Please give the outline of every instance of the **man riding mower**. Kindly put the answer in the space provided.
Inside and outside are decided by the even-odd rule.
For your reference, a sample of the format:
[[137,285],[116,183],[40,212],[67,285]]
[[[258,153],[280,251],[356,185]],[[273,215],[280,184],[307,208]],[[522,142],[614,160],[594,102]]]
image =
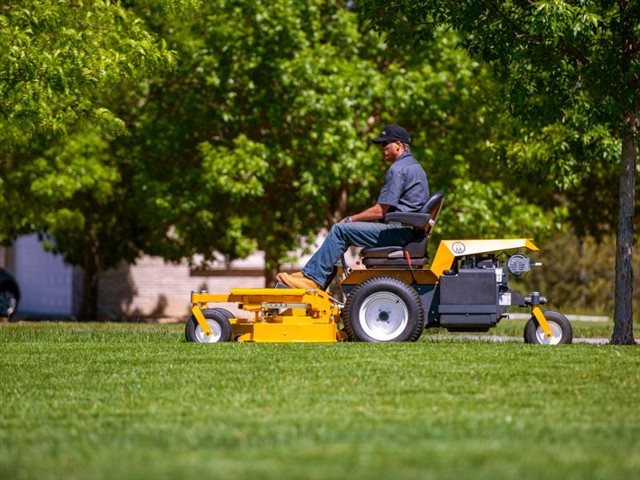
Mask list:
[[[281,289],[232,289],[230,294],[212,295],[202,292],[192,294],[193,314],[186,327],[186,336],[189,341],[212,342],[233,340],[244,341],[334,341],[347,339],[367,342],[416,341],[425,328],[440,326],[452,331],[485,331],[498,323],[512,305],[531,306],[532,316],[525,329],[525,341],[541,343],[567,343],[571,341],[571,327],[565,317],[555,312],[543,313],[539,306],[546,300],[536,292],[526,297],[511,291],[507,284],[508,275],[521,275],[530,269],[531,263],[522,251],[539,249],[528,239],[442,241],[430,265],[428,256],[428,244],[445,197],[441,191],[430,197],[426,173],[411,153],[411,139],[406,129],[398,125],[387,125],[373,142],[379,146],[383,159],[390,163],[376,204],[343,220],[332,227],[322,245],[301,271],[293,274],[281,273],[277,276]],[[339,268],[336,263],[350,246],[366,247],[361,252],[364,269],[351,271],[344,264]],[[252,313],[254,318],[241,318],[221,308],[204,308],[215,302],[236,302],[239,309]],[[346,301],[344,305],[329,296],[325,291],[338,272]],[[504,262],[501,252],[515,252]]]
[[[428,244],[444,200],[444,193],[438,192],[427,201],[427,213],[389,213],[384,220],[413,228],[418,233],[415,240],[403,246],[364,248],[361,252],[363,269],[349,270],[344,264],[335,266],[334,274],[341,276],[340,285],[347,301],[343,304],[325,292],[329,282],[320,288],[279,288],[231,289],[230,293],[216,294],[193,292],[191,296],[192,314],[186,325],[187,341],[210,343],[231,341],[250,342],[332,342],[336,341],[389,342],[416,341],[425,328],[441,327],[453,332],[486,332],[504,318],[511,307],[530,307],[531,317],[524,327],[524,342],[551,345],[572,343],[572,326],[561,313],[540,309],[547,300],[537,292],[524,296],[510,289],[508,279],[526,274],[534,265],[525,252],[540,250],[530,239],[460,240],[442,240],[431,263],[428,256]],[[236,315],[214,305],[223,302],[236,303],[239,310],[244,310],[249,316]]]

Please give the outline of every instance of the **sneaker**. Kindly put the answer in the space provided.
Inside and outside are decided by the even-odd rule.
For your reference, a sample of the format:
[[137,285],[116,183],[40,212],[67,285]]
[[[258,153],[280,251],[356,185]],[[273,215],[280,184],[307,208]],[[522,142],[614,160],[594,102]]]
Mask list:
[[322,290],[321,286],[314,281],[302,275],[298,276],[294,273],[294,274],[281,273],[276,276],[277,280],[287,285],[292,288],[311,289],[317,289]]

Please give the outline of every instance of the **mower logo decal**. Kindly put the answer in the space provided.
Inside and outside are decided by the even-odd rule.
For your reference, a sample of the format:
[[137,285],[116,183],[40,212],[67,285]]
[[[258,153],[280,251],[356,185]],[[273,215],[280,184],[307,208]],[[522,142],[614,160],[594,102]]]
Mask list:
[[456,241],[452,244],[451,248],[454,253],[459,255],[460,254],[464,253],[464,252],[466,248],[464,244],[464,243]]

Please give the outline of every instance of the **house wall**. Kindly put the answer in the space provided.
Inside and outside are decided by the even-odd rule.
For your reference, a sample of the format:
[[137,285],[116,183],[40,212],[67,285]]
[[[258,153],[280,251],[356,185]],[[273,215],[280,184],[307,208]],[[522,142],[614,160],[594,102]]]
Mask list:
[[[143,256],[135,264],[129,265],[123,264],[118,268],[102,273],[99,278],[98,295],[98,316],[102,319],[119,319],[140,320],[149,319],[186,320],[190,314],[190,294],[192,290],[198,291],[205,290],[211,293],[227,293],[232,288],[261,288],[265,287],[264,266],[264,253],[258,252],[245,259],[234,261],[229,265],[221,262],[204,271],[193,270],[186,261],[177,264],[167,262],[158,257]],[[293,254],[301,260],[297,263],[283,266],[289,270],[298,270],[311,256],[305,255],[300,251]],[[355,260],[355,251],[351,251],[346,254],[347,260],[351,265]],[[235,304],[217,305],[226,308],[234,313],[238,312]],[[322,241],[322,236],[317,241],[315,247]]]
[[[124,318],[133,320],[150,319],[187,319],[190,313],[190,294],[192,290],[225,293],[232,287],[264,287],[264,279],[259,268],[253,268],[245,262],[242,266],[230,269],[220,268],[209,272],[205,275],[193,272],[187,262],[176,264],[167,263],[161,258],[144,256],[134,265],[122,265],[118,268],[102,273],[99,278],[98,295],[98,317],[108,319],[120,319]],[[231,306],[226,307],[232,310]]]
[[[226,293],[231,288],[264,288],[264,254],[260,252],[245,259],[233,262],[229,265],[221,262],[204,271],[192,270],[187,261],[180,263],[169,263],[158,257],[143,256],[133,265],[122,264],[118,268],[100,273],[98,281],[98,320],[126,319],[131,320],[161,319],[184,320],[190,315],[190,292],[205,290],[212,293]],[[35,234],[18,238],[12,248],[0,250],[0,261],[9,266],[20,286],[22,297],[18,310],[18,316],[37,318],[64,317],[71,318],[77,316],[81,302],[83,273],[80,268],[66,265],[60,257],[44,251]],[[298,265],[285,265],[288,270],[299,269],[309,258],[296,251],[296,256],[302,257]],[[347,263],[353,264],[355,251],[347,253]],[[235,304],[221,305],[236,314]]]
[[12,248],[12,267],[14,276],[20,288],[21,297],[17,313],[26,316],[39,315],[57,317],[67,317],[74,315],[73,293],[73,268],[65,263],[61,256],[43,250],[36,234],[18,237]]

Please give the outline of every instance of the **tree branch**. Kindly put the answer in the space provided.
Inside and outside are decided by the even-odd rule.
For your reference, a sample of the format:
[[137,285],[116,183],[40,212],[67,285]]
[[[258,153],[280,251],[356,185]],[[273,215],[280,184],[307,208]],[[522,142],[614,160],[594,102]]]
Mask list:
[[[525,43],[538,46],[548,46],[540,37],[530,34],[514,20],[492,0],[483,0],[488,6],[510,26],[512,31],[515,36],[516,40],[523,39]],[[575,46],[569,45],[561,38],[556,49],[569,56],[576,58],[581,64],[586,65],[590,63],[585,53]],[[533,2],[528,2],[529,6],[533,7]],[[554,48],[550,48],[552,53],[556,53]]]

